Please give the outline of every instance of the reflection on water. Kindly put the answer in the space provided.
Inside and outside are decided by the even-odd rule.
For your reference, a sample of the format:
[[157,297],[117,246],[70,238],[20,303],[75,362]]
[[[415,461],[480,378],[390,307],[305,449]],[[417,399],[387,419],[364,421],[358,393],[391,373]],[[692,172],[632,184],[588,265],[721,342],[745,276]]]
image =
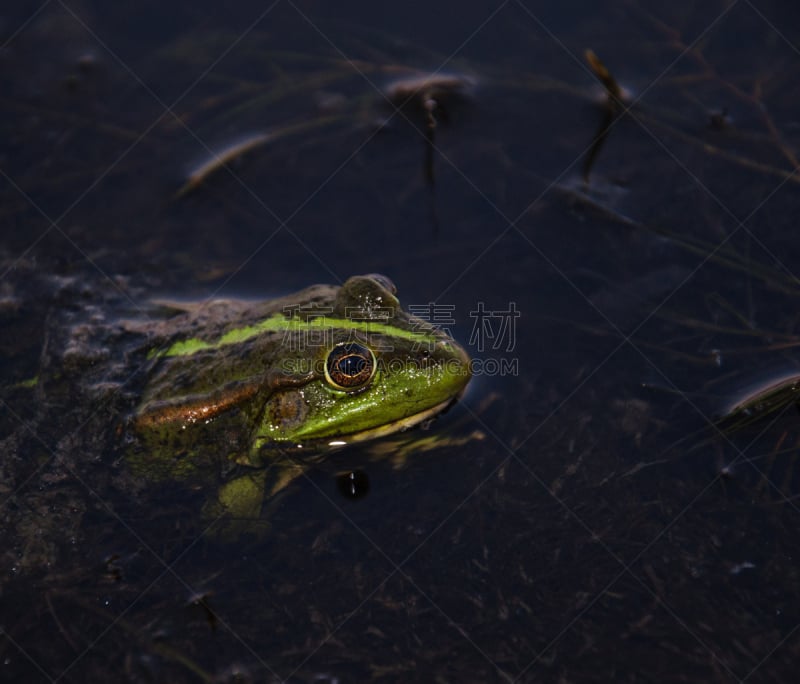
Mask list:
[[[4,93],[0,100],[0,293],[2,594],[3,680],[258,681],[434,680],[785,679],[797,657],[798,433],[793,371],[773,382],[775,368],[796,369],[797,159],[797,12],[781,3],[660,4],[634,0],[573,11],[529,2],[336,6],[313,2],[274,4],[141,3],[133,15],[90,0],[4,8],[0,13]],[[135,401],[142,381],[120,322],[156,316],[153,300],[272,296],[370,271],[386,273],[397,283],[405,305],[429,306],[478,361],[516,370],[478,378],[459,405],[428,430],[379,443],[380,459],[366,446],[337,452],[265,504],[257,533],[226,545],[203,533],[204,491],[172,482],[145,483],[125,469],[116,427]],[[520,312],[510,341],[494,318],[481,351],[473,337],[479,312],[512,310]],[[78,376],[102,398],[92,405],[77,398],[68,378]],[[732,406],[733,424],[717,421],[724,406]]]

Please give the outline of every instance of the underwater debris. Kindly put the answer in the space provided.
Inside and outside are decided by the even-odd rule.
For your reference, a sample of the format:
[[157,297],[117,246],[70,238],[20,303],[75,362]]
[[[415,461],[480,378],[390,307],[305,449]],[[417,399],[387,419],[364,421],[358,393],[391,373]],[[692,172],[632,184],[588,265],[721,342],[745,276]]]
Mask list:
[[614,106],[630,101],[630,95],[625,89],[621,87],[617,81],[605,65],[591,49],[587,49],[584,54],[586,60],[591,70],[605,88],[608,98],[609,105]]
[[210,176],[226,166],[230,162],[252,150],[265,144],[274,137],[269,133],[257,133],[230,145],[217,152],[211,152],[211,158],[204,162],[189,174],[185,183],[176,193],[174,198],[178,199],[195,190]]
[[427,111],[431,105],[425,104],[433,100],[440,107],[458,100],[464,100],[472,96],[476,84],[474,79],[466,76],[450,74],[427,74],[419,76],[404,78],[390,83],[385,90],[385,95],[390,102],[397,107],[405,107],[410,105]]

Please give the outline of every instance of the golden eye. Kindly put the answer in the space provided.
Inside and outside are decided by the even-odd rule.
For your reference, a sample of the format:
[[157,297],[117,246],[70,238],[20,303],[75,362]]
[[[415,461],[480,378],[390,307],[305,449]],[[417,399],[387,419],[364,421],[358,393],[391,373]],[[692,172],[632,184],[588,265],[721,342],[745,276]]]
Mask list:
[[342,343],[333,348],[328,355],[325,366],[325,376],[328,383],[336,389],[347,391],[353,391],[365,387],[373,378],[377,365],[374,355],[371,350],[357,343]]

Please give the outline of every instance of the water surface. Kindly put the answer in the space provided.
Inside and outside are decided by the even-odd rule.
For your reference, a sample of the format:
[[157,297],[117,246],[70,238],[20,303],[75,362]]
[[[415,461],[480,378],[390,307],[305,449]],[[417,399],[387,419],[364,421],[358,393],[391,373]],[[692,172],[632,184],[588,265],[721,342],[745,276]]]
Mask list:
[[[573,3],[559,10],[546,3],[317,3],[139,3],[133,15],[94,1],[20,2],[1,11],[0,300],[6,320],[2,341],[3,522],[0,609],[2,680],[29,681],[463,681],[773,681],[787,678],[798,658],[797,413],[791,401],[733,432],[714,427],[720,413],[758,383],[796,373],[798,153],[798,15],[785,2]],[[36,375],[45,349],[64,342],[47,325],[65,310],[84,320],[138,315],[152,298],[269,297],[371,271],[393,278],[404,306],[429,307],[484,366],[459,406],[431,428],[451,438],[451,446],[413,453],[402,469],[353,449],[294,483],[270,508],[265,537],[226,546],[202,536],[202,494],[166,484],[151,492],[115,477],[109,425],[69,422],[69,398],[45,415],[20,384]],[[457,80],[460,90],[442,92],[432,133],[418,100],[396,109],[391,83],[433,75]],[[627,94],[614,107],[584,58],[588,48],[599,56]],[[367,477],[369,493],[356,499],[343,495],[335,473],[352,468]],[[187,187],[212,154],[259,142]],[[54,298],[50,275],[69,284]]]

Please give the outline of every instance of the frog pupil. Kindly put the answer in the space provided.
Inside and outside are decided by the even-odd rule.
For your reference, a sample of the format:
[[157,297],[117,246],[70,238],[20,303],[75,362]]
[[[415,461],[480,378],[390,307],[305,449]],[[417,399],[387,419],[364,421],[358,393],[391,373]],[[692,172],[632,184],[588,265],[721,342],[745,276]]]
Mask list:
[[351,355],[339,360],[338,364],[338,370],[345,375],[352,377],[357,376],[363,370],[366,365],[366,361],[363,357]]

